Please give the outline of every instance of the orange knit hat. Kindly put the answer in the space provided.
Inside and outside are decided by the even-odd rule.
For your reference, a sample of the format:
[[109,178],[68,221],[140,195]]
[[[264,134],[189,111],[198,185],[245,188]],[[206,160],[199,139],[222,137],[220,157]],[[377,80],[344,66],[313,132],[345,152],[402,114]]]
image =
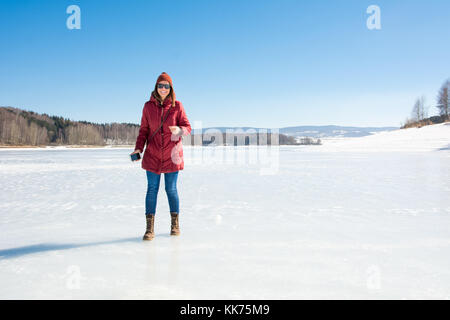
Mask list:
[[172,81],[171,77],[165,72],[162,72],[162,73],[158,78],[156,82],[159,83],[157,82],[164,81],[168,81],[171,87],[173,87]]

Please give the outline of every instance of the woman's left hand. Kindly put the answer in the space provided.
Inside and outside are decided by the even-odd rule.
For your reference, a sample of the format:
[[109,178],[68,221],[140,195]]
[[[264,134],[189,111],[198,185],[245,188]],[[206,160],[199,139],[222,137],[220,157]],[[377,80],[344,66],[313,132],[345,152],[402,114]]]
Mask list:
[[181,134],[181,128],[177,126],[169,126],[170,131],[171,129],[172,134],[177,135],[177,136]]

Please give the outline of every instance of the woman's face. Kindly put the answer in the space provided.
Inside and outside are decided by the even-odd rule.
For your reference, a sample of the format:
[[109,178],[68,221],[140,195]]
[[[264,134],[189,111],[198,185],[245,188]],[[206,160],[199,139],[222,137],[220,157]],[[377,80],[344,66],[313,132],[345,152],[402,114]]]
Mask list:
[[163,100],[165,99],[170,92],[170,86],[167,90],[164,86],[163,88],[159,88],[159,84],[160,84],[170,85],[168,81],[160,81],[159,83],[158,81],[158,85],[157,89],[158,93],[162,99]]

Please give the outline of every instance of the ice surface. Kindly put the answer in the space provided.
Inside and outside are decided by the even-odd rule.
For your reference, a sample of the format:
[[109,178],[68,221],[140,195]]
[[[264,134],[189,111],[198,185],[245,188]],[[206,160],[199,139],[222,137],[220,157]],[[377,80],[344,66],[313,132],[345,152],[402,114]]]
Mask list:
[[169,209],[162,177],[159,191],[154,241],[141,241],[145,228],[144,205],[146,189],[146,176],[139,163],[128,160],[133,148],[80,149],[50,148],[38,150],[6,149],[0,151],[0,299],[271,299],[337,298],[384,299],[450,299],[450,125],[437,125],[328,142],[321,146],[284,146],[272,149],[271,172],[263,174],[265,147],[184,147],[185,169],[179,174],[180,218],[181,236],[170,237]]

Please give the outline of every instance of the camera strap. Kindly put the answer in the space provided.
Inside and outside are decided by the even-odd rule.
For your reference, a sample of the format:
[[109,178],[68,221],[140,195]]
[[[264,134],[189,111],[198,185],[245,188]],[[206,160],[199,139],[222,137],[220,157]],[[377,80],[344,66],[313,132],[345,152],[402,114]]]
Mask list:
[[167,118],[172,106],[172,104],[171,104],[167,112],[165,117],[164,118],[161,122],[160,126],[159,126],[148,140],[150,141],[154,136],[161,128],[164,122]]

